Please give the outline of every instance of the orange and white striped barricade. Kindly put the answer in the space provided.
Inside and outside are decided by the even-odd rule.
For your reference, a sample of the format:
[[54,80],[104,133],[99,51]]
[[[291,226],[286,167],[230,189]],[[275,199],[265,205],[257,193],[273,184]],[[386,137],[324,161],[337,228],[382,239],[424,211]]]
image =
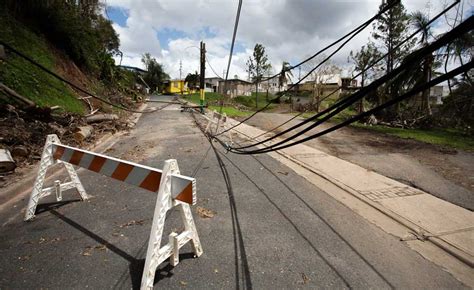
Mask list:
[[[39,171],[29,201],[24,221],[31,220],[34,216],[39,199],[55,192],[58,201],[62,199],[62,191],[67,189],[76,188],[84,201],[88,197],[74,169],[73,165],[81,167],[129,184],[157,193],[157,197],[141,285],[141,289],[152,289],[155,273],[158,266],[169,257],[171,266],[176,266],[179,262],[179,249],[190,241],[196,256],[199,257],[203,252],[190,207],[196,203],[196,184],[194,178],[181,175],[175,159],[166,160],[163,170],[150,167],[61,144],[57,135],[48,135],[40,163]],[[174,232],[169,235],[169,243],[160,248],[166,215],[167,211],[176,206],[180,208],[185,230],[179,234]],[[57,163],[63,163],[72,181],[62,184],[55,180],[55,187],[43,188],[47,168]]]
[[[212,135],[213,124],[214,126],[214,134],[220,133],[219,132],[220,128],[222,131],[226,130],[226,126],[228,123],[228,119],[226,113],[221,114],[219,113],[215,110],[214,110],[209,114],[209,116],[205,115],[208,121],[207,127],[206,125],[205,132],[207,133],[211,133]],[[230,130],[226,132],[228,134],[226,134],[231,144],[233,143],[232,134]]]

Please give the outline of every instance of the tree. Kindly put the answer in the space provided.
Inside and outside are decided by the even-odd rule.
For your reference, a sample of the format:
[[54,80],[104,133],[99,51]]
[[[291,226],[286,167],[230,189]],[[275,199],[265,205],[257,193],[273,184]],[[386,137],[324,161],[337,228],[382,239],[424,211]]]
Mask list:
[[316,111],[319,112],[321,100],[321,97],[323,97],[325,87],[328,81],[332,79],[340,73],[341,69],[331,62],[331,60],[326,61],[320,65],[319,64],[325,59],[328,58],[323,54],[317,57],[306,63],[307,70],[310,70],[319,65],[317,69],[313,71],[310,75],[310,79],[313,85],[312,96],[312,102],[315,107]]
[[142,62],[145,66],[146,72],[144,76],[145,82],[153,89],[157,91],[161,91],[163,87],[163,81],[169,79],[169,75],[165,73],[162,65],[157,62],[155,58],[151,57],[150,53],[145,53],[142,57]]
[[265,73],[266,73],[271,69],[271,65],[268,60],[268,56],[266,54],[265,49],[263,45],[257,43],[254,48],[253,56],[248,58],[247,65],[248,69],[247,70],[252,77],[255,84],[256,90],[256,108],[258,108],[258,84],[261,80]]
[[[421,12],[418,11],[411,14],[411,21],[412,25],[416,30],[421,29],[421,36],[420,43],[423,47],[428,45],[428,39],[431,35],[431,29],[429,25],[429,17]],[[423,60],[422,77],[422,82],[425,83],[429,82],[431,79],[431,75],[434,59],[433,53]],[[422,111],[427,111],[428,115],[432,115],[429,99],[430,95],[430,89],[428,88],[422,92],[421,96],[420,105]]]
[[190,89],[195,89],[199,88],[200,76],[200,74],[196,71],[194,74],[190,73],[186,76],[185,81]]
[[[381,53],[378,51],[373,42],[369,42],[366,46],[362,46],[361,49],[354,54],[352,50],[350,53],[350,57],[355,65],[354,71],[359,72],[361,77],[361,87],[365,87],[365,81],[370,78],[380,69],[380,65],[375,63],[381,56]],[[364,112],[363,103],[363,98],[359,103],[359,113]]]
[[291,66],[288,61],[283,61],[281,70],[278,80],[279,91],[281,91],[281,87],[283,87],[288,81],[290,78],[290,81],[293,76],[293,75],[290,69],[291,67]]
[[[400,44],[405,40],[409,33],[409,24],[410,18],[401,2],[400,2],[381,15],[374,24],[372,36],[378,45],[378,50],[382,53],[387,55],[384,60],[385,73],[391,72],[395,66],[399,64],[403,59],[406,56],[410,53],[411,49],[416,41],[415,37],[402,45]],[[377,102],[379,105],[394,95],[398,95],[403,87],[396,86],[393,82],[382,88],[383,93],[378,95]],[[384,110],[384,114],[391,118],[399,114],[399,103],[396,109],[390,108]],[[382,3],[379,8],[382,9],[398,0],[382,0]]]
[[[399,3],[380,16],[374,24],[374,30],[371,36],[380,43],[379,47],[384,53],[388,53],[385,59],[385,68],[387,73],[391,72],[395,65],[399,64],[402,59],[410,53],[410,47],[412,47],[416,39],[409,41],[397,48],[396,47],[408,36],[409,30],[408,31],[409,25],[410,17],[407,13],[402,3]],[[383,0],[379,9],[381,10],[396,0]]]

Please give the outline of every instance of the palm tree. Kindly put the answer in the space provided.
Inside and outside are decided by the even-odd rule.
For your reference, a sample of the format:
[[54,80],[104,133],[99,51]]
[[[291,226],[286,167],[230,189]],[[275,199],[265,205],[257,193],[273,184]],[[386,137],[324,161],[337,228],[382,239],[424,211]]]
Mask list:
[[288,82],[289,79],[290,81],[292,76],[293,78],[293,75],[291,71],[291,67],[292,68],[289,62],[285,61],[282,62],[282,67],[278,80],[279,91],[281,91],[281,87]]
[[[431,35],[431,29],[428,24],[430,20],[428,16],[420,11],[417,11],[411,14],[411,21],[412,25],[416,30],[421,29],[421,36],[420,43],[423,47],[428,45],[428,39]],[[424,59],[423,64],[423,78],[424,82],[428,82],[431,80],[431,76],[432,68],[434,60],[434,56],[430,55]],[[427,112],[430,116],[432,113],[429,101],[430,89],[428,88],[422,92],[421,101],[421,106],[424,111],[425,108]]]

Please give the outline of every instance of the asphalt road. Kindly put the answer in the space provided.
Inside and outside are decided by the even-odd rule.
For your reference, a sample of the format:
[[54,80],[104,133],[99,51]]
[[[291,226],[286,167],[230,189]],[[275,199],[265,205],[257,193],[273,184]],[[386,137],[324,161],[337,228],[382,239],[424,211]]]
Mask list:
[[[227,154],[215,143],[215,151],[195,125],[190,113],[181,113],[178,106],[172,105],[154,113],[143,115],[134,130],[119,139],[105,154],[160,168],[167,158],[176,158],[183,175],[196,173],[198,201],[193,213],[204,251],[200,258],[194,258],[189,244],[182,249],[179,266],[172,268],[166,260],[157,270],[155,288],[195,288],[204,289],[245,288],[265,289],[284,288],[463,288],[464,286],[441,268],[426,260],[397,239],[374,226],[286,167],[267,155],[243,156]],[[0,213],[0,289],[48,288],[53,289],[115,288],[126,289],[139,287],[156,195],[84,170],[79,170],[79,175],[87,192],[94,197],[90,201],[80,202],[74,191],[64,193],[64,202],[56,203],[51,198],[43,200],[34,222],[22,222],[22,215],[27,202],[27,197]],[[171,230],[182,230],[178,211],[171,211],[167,218],[166,236]],[[197,205],[213,211],[215,215],[211,218],[201,218],[196,211]],[[162,103],[153,103],[149,106],[163,107]]]

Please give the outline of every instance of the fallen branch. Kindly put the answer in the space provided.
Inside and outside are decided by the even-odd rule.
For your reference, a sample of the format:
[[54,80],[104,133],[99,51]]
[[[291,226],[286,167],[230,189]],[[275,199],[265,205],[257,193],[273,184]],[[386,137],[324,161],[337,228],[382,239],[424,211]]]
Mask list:
[[118,120],[118,116],[114,114],[99,114],[95,115],[88,116],[84,119],[86,119],[87,124],[99,122],[108,121]]
[[0,82],[0,89],[21,103],[27,106],[24,108],[29,108],[36,107],[36,104],[32,101],[23,96],[22,96],[12,89]]
[[73,135],[74,138],[77,142],[81,142],[86,139],[91,135],[93,131],[93,127],[88,125],[87,126],[83,126],[77,127],[77,128]]

